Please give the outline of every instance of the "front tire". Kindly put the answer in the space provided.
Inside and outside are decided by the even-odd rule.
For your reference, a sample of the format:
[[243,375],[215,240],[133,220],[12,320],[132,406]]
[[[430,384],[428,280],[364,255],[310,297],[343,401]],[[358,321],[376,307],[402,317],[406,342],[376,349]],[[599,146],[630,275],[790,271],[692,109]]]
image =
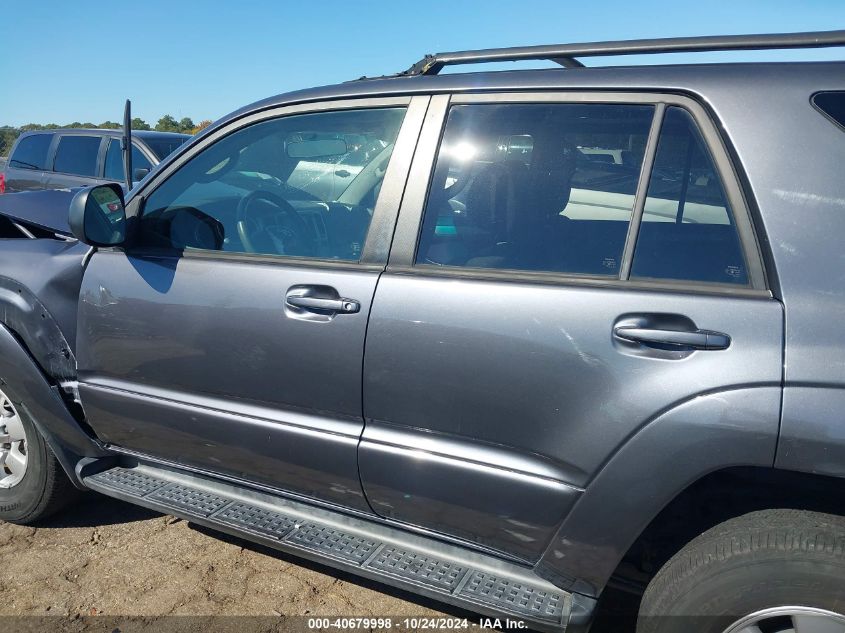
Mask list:
[[58,461],[32,422],[25,414],[22,407],[17,405],[0,390],[0,520],[27,525],[48,517],[64,507],[78,496],[78,491],[70,482]]
[[767,510],[752,513],[727,521],[709,530],[689,543],[664,565],[649,585],[642,599],[637,628],[638,633],[685,633],[689,631],[716,633],[739,631],[771,631],[775,633],[799,631],[799,618],[823,619],[837,631],[845,631],[845,619],[840,621],[828,614],[845,614],[845,517],[797,510]]

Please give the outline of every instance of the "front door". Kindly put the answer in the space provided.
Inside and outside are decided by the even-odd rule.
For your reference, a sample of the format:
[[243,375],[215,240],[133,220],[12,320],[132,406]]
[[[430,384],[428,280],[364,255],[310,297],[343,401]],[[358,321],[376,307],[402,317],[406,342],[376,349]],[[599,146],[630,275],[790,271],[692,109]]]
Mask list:
[[[448,110],[438,96],[446,121],[439,148],[425,129],[406,190],[389,265],[377,288],[368,331],[364,381],[366,427],[360,449],[360,471],[365,492],[376,513],[527,561],[537,561],[578,496],[617,449],[658,415],[699,395],[757,385],[779,385],[781,375],[782,310],[767,292],[749,218],[725,157],[702,110],[688,99],[606,94],[578,95],[470,95],[453,98]],[[767,405],[776,420],[779,390],[769,388]],[[728,417],[712,424],[738,424]],[[660,454],[661,461],[684,457]]]
[[[337,102],[279,110],[219,130],[164,172],[127,205],[131,214],[137,209],[136,231],[130,247],[95,252],[88,266],[82,286],[78,345],[80,392],[87,419],[99,437],[117,449],[165,460],[366,511],[357,471],[356,449],[362,429],[361,372],[367,318],[376,284],[386,259],[385,235],[390,235],[427,97]],[[307,182],[290,183],[302,162],[321,164],[326,171],[341,169],[353,160],[358,177],[336,195]],[[366,152],[349,140],[366,138]]]

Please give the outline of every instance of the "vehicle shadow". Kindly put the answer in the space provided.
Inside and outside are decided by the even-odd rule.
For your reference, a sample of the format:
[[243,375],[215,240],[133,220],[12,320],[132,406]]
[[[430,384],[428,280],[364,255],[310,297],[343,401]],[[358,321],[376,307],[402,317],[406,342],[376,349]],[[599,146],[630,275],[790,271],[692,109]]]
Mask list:
[[163,514],[151,510],[99,494],[85,493],[73,504],[58,514],[38,522],[34,527],[43,528],[92,528],[100,526],[115,525],[149,520]]

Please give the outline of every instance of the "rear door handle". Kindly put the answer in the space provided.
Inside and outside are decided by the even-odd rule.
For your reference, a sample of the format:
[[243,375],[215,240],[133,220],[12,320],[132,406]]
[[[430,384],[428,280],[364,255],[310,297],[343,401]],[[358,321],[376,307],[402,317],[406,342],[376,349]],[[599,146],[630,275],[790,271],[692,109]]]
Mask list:
[[614,329],[614,335],[618,338],[623,340],[642,343],[648,345],[668,345],[703,350],[721,350],[726,349],[730,346],[731,340],[727,334],[705,330],[687,331],[682,331],[647,328],[632,326],[619,326]]
[[343,298],[334,299],[332,298],[324,298],[309,296],[293,295],[289,294],[286,298],[286,303],[292,306],[303,309],[308,310],[343,313],[357,313],[360,309],[360,302],[351,299]]

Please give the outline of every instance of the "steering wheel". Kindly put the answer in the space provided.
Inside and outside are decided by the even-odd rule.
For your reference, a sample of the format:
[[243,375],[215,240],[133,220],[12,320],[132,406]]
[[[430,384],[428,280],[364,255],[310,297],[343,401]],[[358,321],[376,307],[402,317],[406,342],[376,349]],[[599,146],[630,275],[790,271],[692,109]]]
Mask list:
[[[256,190],[246,195],[239,201],[236,213],[238,235],[245,251],[252,253],[274,253],[298,256],[314,256],[316,249],[314,239],[304,221],[289,202],[277,195],[265,190]],[[266,205],[260,205],[261,212],[250,211],[250,207],[261,199],[276,208],[270,208]]]

